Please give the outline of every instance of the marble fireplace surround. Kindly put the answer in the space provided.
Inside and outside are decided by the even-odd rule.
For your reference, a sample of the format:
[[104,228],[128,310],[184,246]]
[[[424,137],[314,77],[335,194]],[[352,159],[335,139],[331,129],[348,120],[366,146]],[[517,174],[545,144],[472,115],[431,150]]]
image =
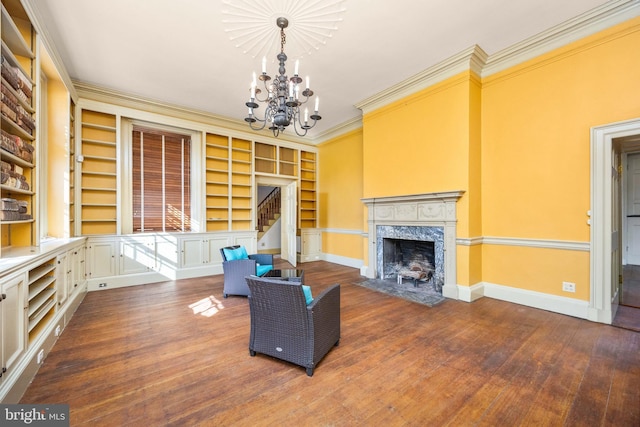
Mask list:
[[[451,192],[428,193],[423,194],[361,199],[368,209],[368,265],[366,271],[366,278],[379,278],[382,268],[378,253],[378,235],[379,226],[414,227],[441,227],[444,231],[443,243],[444,261],[443,272],[444,276],[442,292],[445,297],[457,299],[456,262],[456,226],[457,222],[456,209],[456,203],[463,194],[463,191],[449,191]],[[387,233],[388,227],[379,227]],[[380,240],[393,236],[380,236]]]

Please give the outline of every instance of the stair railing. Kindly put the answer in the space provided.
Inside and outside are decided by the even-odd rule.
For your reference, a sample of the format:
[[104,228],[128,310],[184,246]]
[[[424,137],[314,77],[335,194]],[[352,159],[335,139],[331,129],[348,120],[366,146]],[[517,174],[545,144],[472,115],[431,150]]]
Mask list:
[[258,206],[257,211],[257,228],[260,232],[264,231],[264,228],[269,225],[270,220],[275,219],[275,216],[280,213],[281,201],[281,191],[280,187],[275,187],[264,199]]

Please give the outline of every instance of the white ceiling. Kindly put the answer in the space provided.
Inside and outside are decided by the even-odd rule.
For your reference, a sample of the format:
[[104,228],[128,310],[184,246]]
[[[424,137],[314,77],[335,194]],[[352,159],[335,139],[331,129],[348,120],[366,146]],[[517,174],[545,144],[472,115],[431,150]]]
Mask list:
[[[283,15],[291,20],[285,51],[289,56],[288,71],[292,71],[294,60],[300,58],[300,76],[310,75],[312,89],[320,98],[320,113],[324,119],[309,133],[314,136],[361,116],[355,104],[475,45],[491,55],[603,4],[604,0],[235,0],[29,0],[41,18],[44,29],[72,79],[93,85],[242,121],[248,111],[244,104],[247,100],[252,72],[260,72],[262,53],[244,53],[248,44],[238,47],[237,30],[233,21],[271,22],[274,43],[268,49],[268,71],[272,76],[276,73],[275,56],[279,50],[279,37],[274,18]],[[319,41],[307,44],[311,54],[296,45],[296,23],[301,27],[320,20]]]

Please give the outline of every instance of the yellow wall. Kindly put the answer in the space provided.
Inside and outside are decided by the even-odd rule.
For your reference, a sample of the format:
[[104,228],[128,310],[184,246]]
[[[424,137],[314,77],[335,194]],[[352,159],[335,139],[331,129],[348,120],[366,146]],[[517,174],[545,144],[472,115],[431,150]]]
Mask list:
[[364,216],[364,206],[361,201],[363,180],[362,178],[363,158],[362,130],[353,131],[320,145],[319,150],[319,171],[318,175],[319,197],[319,227],[334,230],[333,232],[323,232],[323,253],[361,260],[365,257],[362,247],[362,237],[354,233],[362,231],[363,224],[366,220]]
[[[350,179],[349,186],[359,186],[357,174],[348,172],[358,151],[356,137],[350,136],[333,140],[322,149],[321,183],[325,197],[334,192],[320,215],[322,227],[357,227],[347,218],[341,218],[345,204],[355,208],[361,197],[367,198],[458,190],[466,192],[457,204],[458,238],[494,238],[506,240],[458,247],[457,283],[470,286],[484,282],[585,300],[589,299],[589,251],[548,248],[556,241],[583,244],[590,240],[587,212],[590,208],[590,129],[594,126],[640,117],[640,17],[626,22],[481,80],[473,72],[464,72],[368,114],[363,117],[361,195],[352,194],[330,176],[335,173]],[[328,236],[323,249],[330,254],[341,251],[341,242],[334,236]],[[576,282],[577,292],[569,295],[561,291],[561,281]],[[507,244],[513,238],[524,239],[525,247]],[[362,259],[367,264],[365,242],[362,246]],[[362,226],[366,231],[366,218],[363,214]]]
[[[482,225],[483,236],[589,242],[590,236],[587,213],[590,207],[590,127],[640,117],[640,80],[637,73],[640,68],[640,19],[635,19],[483,80],[482,105]],[[485,245],[483,252],[483,281],[585,300],[589,300],[589,253],[570,250],[523,248]],[[576,294],[567,294],[561,291],[562,281],[576,282]]]

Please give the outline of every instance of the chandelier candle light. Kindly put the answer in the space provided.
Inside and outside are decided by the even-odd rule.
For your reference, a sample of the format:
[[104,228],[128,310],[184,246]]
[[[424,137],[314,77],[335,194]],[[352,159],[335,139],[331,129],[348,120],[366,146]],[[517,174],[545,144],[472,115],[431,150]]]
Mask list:
[[[309,116],[308,108],[305,108],[303,117],[301,117],[300,106],[307,103],[314,93],[309,87],[309,79],[307,75],[305,89],[300,93],[300,85],[303,81],[299,76],[299,60],[295,61],[294,74],[290,79],[286,74],[286,66],[287,57],[283,50],[286,40],[284,30],[288,25],[288,20],[280,16],[275,22],[280,29],[281,41],[281,51],[277,56],[279,63],[278,74],[270,84],[271,77],[266,73],[266,56],[262,60],[262,72],[257,78],[263,82],[267,97],[261,99],[257,97],[262,91],[257,86],[256,74],[254,73],[250,88],[250,100],[245,104],[248,108],[248,115],[245,119],[253,130],[263,130],[268,123],[270,129],[276,137],[292,123],[296,134],[300,136],[305,136],[308,130],[314,127],[317,122],[322,117],[318,114],[319,104],[319,99],[316,95],[314,112]],[[267,105],[264,118],[260,119],[254,115],[254,110],[260,107],[256,101],[263,102]],[[305,97],[301,102],[300,94]]]

